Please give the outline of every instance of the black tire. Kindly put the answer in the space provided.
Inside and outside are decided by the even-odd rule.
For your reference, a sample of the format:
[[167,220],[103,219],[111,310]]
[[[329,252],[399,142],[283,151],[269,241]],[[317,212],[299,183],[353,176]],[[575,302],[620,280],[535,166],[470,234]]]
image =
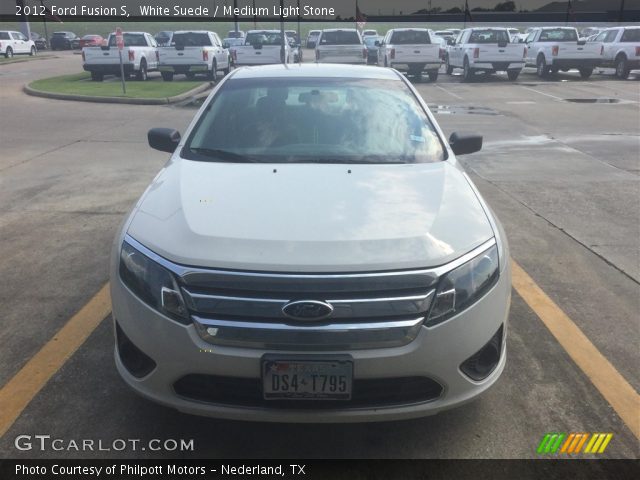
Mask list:
[[36,54],[36,50],[35,46],[32,46],[30,50],[30,56],[35,56]]
[[616,60],[615,68],[616,68],[615,74],[617,78],[622,79],[627,79],[630,73],[630,69],[628,66],[627,59],[624,55],[620,55]]
[[429,70],[428,73],[429,80],[432,82],[436,82],[438,77],[439,71],[437,70]]
[[507,73],[508,78],[510,81],[514,81],[517,80],[518,77],[521,71],[522,70],[508,70]]
[[136,74],[136,80],[141,81],[146,81],[148,78],[147,66],[146,61],[145,59],[142,59],[140,64],[140,68],[138,72]]
[[469,64],[468,58],[465,57],[463,65],[463,81],[466,82],[470,82],[472,81],[474,76],[474,72],[471,68]]
[[232,62],[231,63],[231,58],[228,59],[227,67],[224,69],[222,71],[225,76],[229,74]]
[[167,82],[173,81],[174,72],[161,72],[161,74],[163,81],[169,81]]
[[386,56],[384,59],[384,67],[388,67],[388,62]]
[[546,61],[543,55],[539,55],[536,62],[536,68],[537,68],[536,72],[539,78],[547,78],[549,75],[550,70],[546,63]]
[[587,79],[592,75],[594,69],[592,68],[580,68],[579,71],[581,78],[586,80]]
[[445,59],[445,66],[447,75],[451,75],[453,73],[454,67],[450,66],[449,61],[449,59],[448,54]]
[[195,73],[191,72],[186,72],[185,75],[188,80],[193,80],[195,77]]
[[5,52],[5,58],[12,58],[13,56],[13,51],[11,47],[7,47],[6,51]]
[[104,77],[104,76],[102,73],[98,72],[91,72],[91,77],[92,81],[99,81],[99,82],[103,81]]
[[218,78],[217,73],[217,64],[215,60],[214,60],[212,64],[212,68],[210,72],[208,72],[208,79],[212,82],[216,82]]

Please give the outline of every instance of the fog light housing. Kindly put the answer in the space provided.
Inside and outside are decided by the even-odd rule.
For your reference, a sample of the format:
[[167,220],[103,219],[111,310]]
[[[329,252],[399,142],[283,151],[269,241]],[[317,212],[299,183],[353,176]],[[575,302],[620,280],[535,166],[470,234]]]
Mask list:
[[463,362],[460,366],[460,370],[474,381],[480,381],[488,377],[495,369],[499,362],[502,350],[503,332],[502,324],[499,329],[489,341],[489,342],[473,355]]
[[152,372],[156,368],[156,363],[147,355],[138,348],[125,334],[117,322],[115,322],[117,349],[120,360],[127,370],[136,378],[141,378]]

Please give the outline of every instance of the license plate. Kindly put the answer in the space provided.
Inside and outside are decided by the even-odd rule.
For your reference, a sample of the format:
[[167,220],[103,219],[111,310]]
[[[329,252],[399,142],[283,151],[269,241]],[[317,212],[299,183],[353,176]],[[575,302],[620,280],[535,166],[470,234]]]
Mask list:
[[302,400],[351,400],[353,376],[353,364],[350,359],[322,360],[292,360],[264,359],[262,365],[263,393],[265,400],[289,399]]

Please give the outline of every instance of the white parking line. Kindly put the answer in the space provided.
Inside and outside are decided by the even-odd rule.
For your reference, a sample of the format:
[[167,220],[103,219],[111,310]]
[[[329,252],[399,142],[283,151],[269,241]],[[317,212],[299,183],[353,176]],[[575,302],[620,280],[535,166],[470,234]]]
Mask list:
[[561,101],[563,100],[562,98],[546,93],[528,87],[522,86],[522,88],[526,89],[545,96]]
[[446,93],[458,99],[462,100],[464,99],[460,96],[452,92],[451,92],[444,88],[439,85],[436,85],[436,88],[438,88],[445,92]]

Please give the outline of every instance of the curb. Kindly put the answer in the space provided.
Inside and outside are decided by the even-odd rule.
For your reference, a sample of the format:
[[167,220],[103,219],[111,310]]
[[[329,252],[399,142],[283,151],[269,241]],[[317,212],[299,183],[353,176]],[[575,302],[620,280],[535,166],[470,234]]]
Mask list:
[[184,101],[197,94],[204,92],[212,87],[212,82],[207,82],[202,85],[181,94],[172,97],[156,98],[132,98],[114,97],[94,96],[67,94],[48,92],[34,89],[27,84],[23,85],[23,90],[26,94],[39,97],[52,99],[101,103],[129,104],[142,105],[164,105],[176,103]]
[[31,61],[40,60],[45,60],[55,58],[60,58],[53,54],[46,54],[42,55],[37,55],[33,57],[29,56],[24,56],[20,57],[15,55],[11,60],[5,60],[0,62],[0,66],[13,64],[18,63],[26,63]]

